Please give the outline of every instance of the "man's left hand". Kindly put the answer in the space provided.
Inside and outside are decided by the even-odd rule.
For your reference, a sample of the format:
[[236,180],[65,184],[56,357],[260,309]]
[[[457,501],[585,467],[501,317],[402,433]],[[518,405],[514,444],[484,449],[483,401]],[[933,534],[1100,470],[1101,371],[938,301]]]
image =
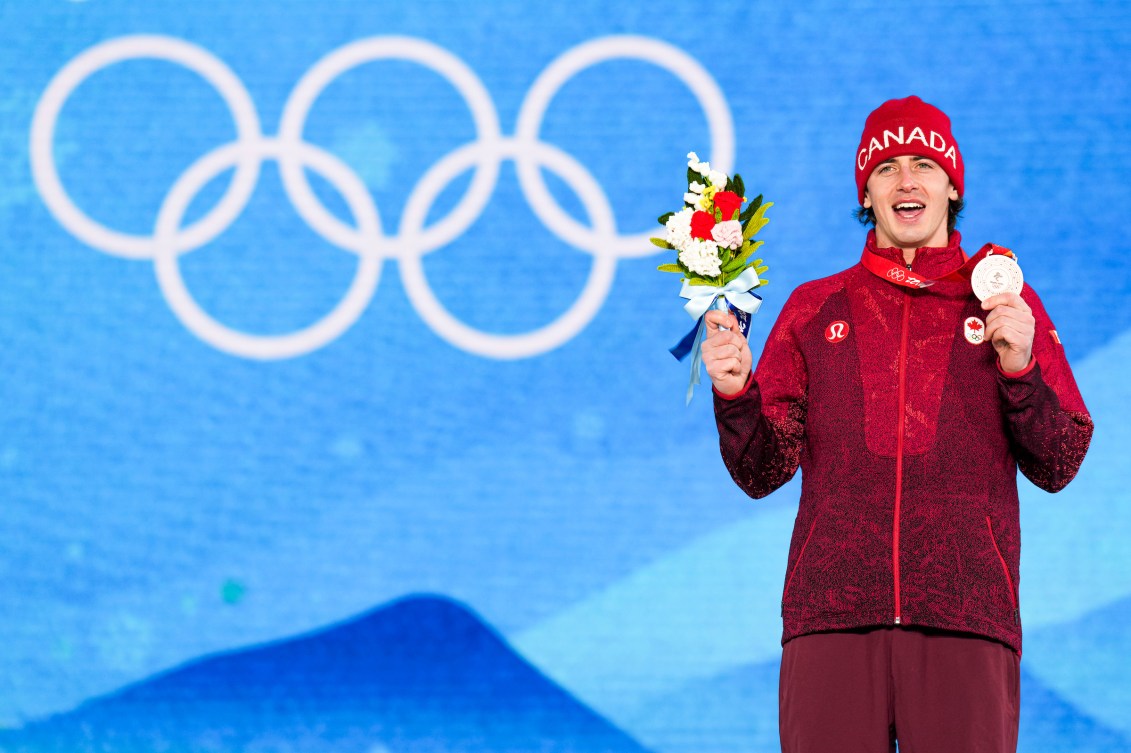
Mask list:
[[986,337],[993,345],[997,353],[1001,369],[1007,373],[1015,373],[1024,370],[1031,360],[1035,329],[1035,321],[1030,307],[1018,293],[1002,293],[986,299],[982,304],[982,309],[989,311],[986,321]]

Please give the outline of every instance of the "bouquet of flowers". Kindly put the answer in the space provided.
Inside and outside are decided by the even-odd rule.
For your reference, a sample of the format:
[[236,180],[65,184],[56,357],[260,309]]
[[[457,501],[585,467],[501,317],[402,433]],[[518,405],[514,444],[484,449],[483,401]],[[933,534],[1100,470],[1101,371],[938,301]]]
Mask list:
[[693,151],[688,156],[688,190],[684,195],[684,206],[680,211],[663,214],[658,221],[666,230],[664,237],[650,239],[658,247],[677,251],[677,261],[660,265],[659,271],[682,274],[683,282],[680,296],[689,300],[684,308],[698,323],[671,351],[678,360],[692,354],[691,377],[686,399],[689,404],[696,384],[700,383],[701,344],[705,329],[704,314],[713,307],[734,312],[745,337],[748,333],[751,315],[758,311],[762,298],[750,291],[768,282],[758,276],[769,268],[753,255],[764,241],[752,239],[769,221],[764,214],[773,202],[763,203],[761,194],[746,205],[744,182],[737,172],[732,178],[700,161]]

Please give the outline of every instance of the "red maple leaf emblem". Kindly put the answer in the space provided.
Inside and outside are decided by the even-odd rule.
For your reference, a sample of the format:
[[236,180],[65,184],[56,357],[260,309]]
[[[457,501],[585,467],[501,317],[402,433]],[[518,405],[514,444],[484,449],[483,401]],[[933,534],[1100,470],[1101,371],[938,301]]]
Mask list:
[[983,327],[982,323],[978,320],[975,319],[967,322],[967,328],[975,332],[976,332],[982,329]]

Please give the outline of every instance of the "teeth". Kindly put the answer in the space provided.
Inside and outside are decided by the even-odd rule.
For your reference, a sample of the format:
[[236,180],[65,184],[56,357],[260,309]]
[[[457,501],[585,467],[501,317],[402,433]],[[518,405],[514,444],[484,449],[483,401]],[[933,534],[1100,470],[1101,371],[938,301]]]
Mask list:
[[924,208],[924,205],[918,203],[906,202],[896,204],[895,209],[899,210],[906,209],[920,209]]

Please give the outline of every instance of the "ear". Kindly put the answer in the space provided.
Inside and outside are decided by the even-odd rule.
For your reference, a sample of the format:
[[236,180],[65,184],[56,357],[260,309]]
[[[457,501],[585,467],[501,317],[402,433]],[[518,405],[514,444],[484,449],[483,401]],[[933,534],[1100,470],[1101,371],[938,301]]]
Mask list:
[[865,190],[864,198],[862,206],[866,209],[870,209],[872,207],[872,203],[869,194]]
[[951,186],[948,195],[949,200],[954,201],[958,201],[959,197],[957,190],[952,184]]

